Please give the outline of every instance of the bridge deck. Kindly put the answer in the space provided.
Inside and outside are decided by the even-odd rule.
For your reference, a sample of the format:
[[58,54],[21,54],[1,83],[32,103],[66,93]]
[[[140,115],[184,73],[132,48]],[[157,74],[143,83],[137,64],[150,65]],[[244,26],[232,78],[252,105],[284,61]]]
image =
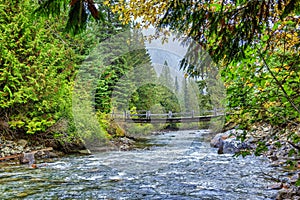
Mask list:
[[182,117],[164,118],[134,118],[126,119],[125,121],[129,123],[180,123],[197,122],[202,122],[209,121],[213,118],[224,116],[225,115],[208,115],[208,116],[190,117]]
[[137,111],[137,113],[131,114],[130,111],[124,111],[124,113],[116,113],[114,112],[110,114],[112,114],[112,118],[116,119],[123,120],[128,123],[181,123],[198,122],[202,122],[209,121],[213,118],[224,116],[224,109],[218,109],[214,108],[216,109],[206,111],[202,111],[201,115],[196,116],[194,111],[189,112],[173,113],[174,112],[170,111],[167,113],[162,113],[158,114],[156,113],[152,113],[149,111]]

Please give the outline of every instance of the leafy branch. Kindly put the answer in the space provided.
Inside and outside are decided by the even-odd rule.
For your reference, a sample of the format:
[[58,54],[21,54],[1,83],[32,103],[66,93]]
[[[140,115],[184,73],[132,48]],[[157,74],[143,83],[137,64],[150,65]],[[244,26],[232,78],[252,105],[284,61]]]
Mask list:
[[300,109],[296,106],[294,102],[287,93],[285,89],[283,87],[281,83],[277,78],[273,72],[270,68],[266,60],[262,54],[261,51],[258,50],[258,53],[263,62],[269,73],[270,73],[272,77],[275,81],[277,85],[281,90],[284,94],[284,95],[288,101],[296,111],[300,114]]

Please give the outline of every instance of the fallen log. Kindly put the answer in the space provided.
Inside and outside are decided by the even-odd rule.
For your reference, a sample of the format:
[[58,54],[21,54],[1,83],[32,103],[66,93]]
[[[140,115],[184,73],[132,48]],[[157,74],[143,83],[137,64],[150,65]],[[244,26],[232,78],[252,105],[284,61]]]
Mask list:
[[49,148],[39,149],[41,150],[36,150],[28,152],[26,152],[18,154],[10,155],[11,156],[0,157],[0,161],[10,160],[11,159],[19,159],[20,161],[20,163],[26,163],[26,161],[24,162],[21,161],[22,158],[28,159],[25,157],[30,157],[31,160],[32,158],[32,156],[26,156],[29,155],[33,155],[33,159],[34,158],[34,154],[39,153],[37,152],[41,152],[52,151],[54,149],[51,147],[47,147]]
[[0,157],[0,161],[8,160],[11,159],[15,158],[19,158],[22,154],[16,154],[12,155],[3,157]]

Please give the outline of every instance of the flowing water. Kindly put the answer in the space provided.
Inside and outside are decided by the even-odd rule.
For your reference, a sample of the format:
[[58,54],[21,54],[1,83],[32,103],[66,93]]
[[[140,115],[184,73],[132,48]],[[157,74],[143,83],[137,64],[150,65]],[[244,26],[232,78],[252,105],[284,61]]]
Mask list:
[[0,199],[127,199],[220,199],[224,200],[241,199],[253,200],[258,199],[274,199],[277,191],[268,188],[273,184],[270,177],[278,177],[277,169],[270,166],[269,162],[262,158],[249,156],[245,158],[240,157],[236,158],[231,155],[218,155],[215,149],[211,148],[208,143],[204,141],[205,130],[199,131],[181,131],[152,136],[148,141],[154,145],[148,148],[130,151],[114,151],[98,153],[91,156],[62,158],[52,162],[39,164],[37,169],[31,169],[26,166],[8,166],[0,168]]

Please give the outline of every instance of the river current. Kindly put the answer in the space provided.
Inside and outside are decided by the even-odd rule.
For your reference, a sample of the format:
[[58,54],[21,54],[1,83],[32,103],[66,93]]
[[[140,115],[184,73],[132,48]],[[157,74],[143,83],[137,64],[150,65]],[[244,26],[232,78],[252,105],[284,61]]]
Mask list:
[[153,145],[147,148],[129,151],[113,151],[97,153],[90,156],[65,157],[51,162],[38,164],[39,168],[31,169],[26,166],[8,166],[0,168],[0,199],[171,199],[198,199],[227,200],[241,199],[245,200],[268,199],[275,199],[277,190],[268,189],[274,184],[271,177],[278,177],[278,169],[271,167],[269,162],[262,157],[248,156],[244,158],[225,154],[221,155],[217,154],[217,150],[210,147],[209,143],[204,140],[207,130],[197,131],[177,131],[149,137],[149,142]]

